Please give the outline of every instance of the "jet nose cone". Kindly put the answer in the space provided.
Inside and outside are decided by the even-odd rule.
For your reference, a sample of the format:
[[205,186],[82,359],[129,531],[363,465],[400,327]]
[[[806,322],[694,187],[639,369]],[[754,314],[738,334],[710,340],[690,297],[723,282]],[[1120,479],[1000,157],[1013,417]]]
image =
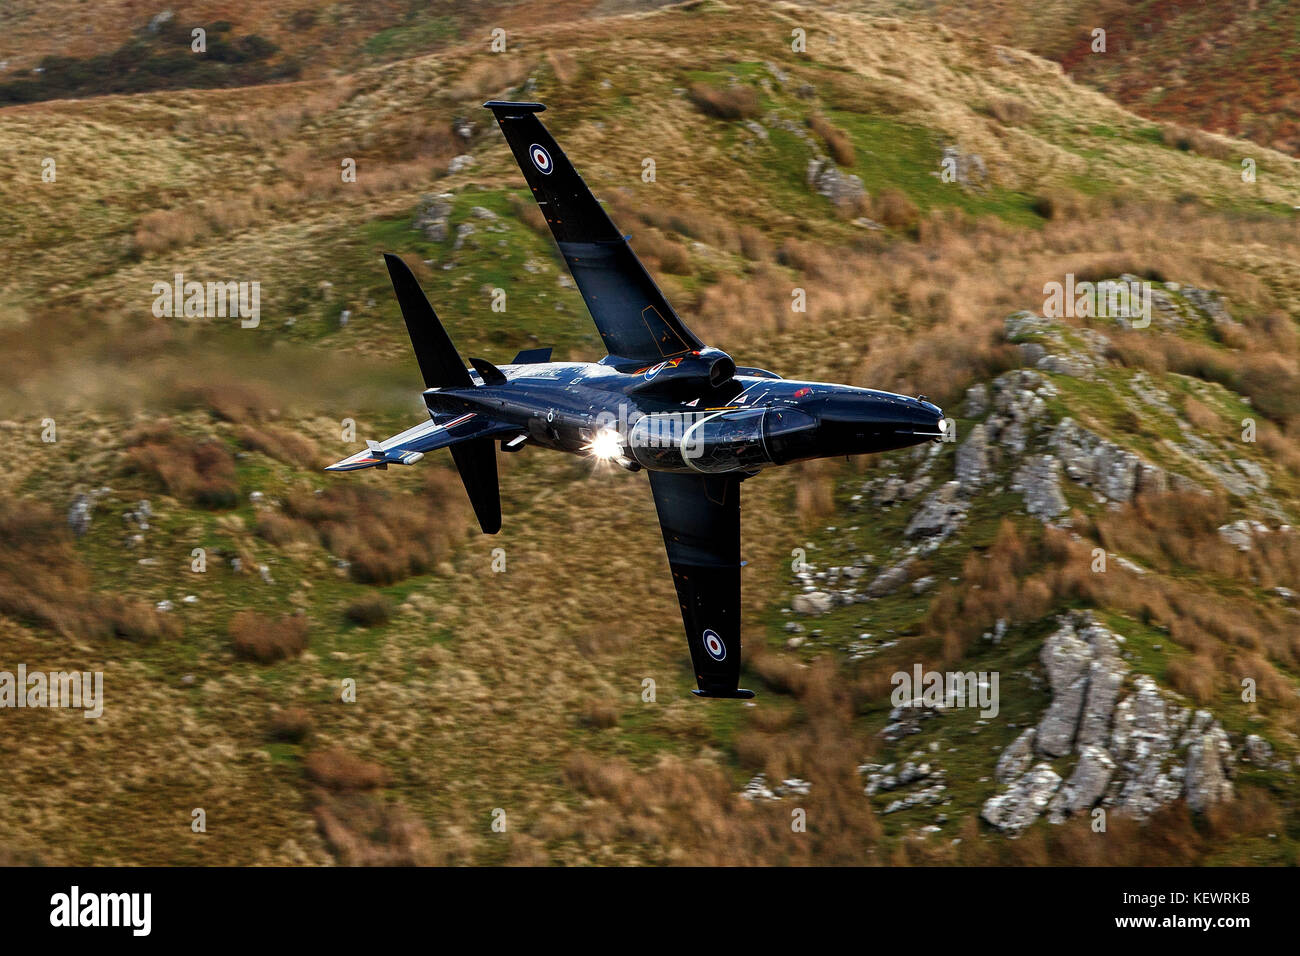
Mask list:
[[943,419],[942,411],[930,402],[885,392],[859,391],[839,394],[829,398],[822,412],[823,433],[830,447],[846,449],[842,453],[863,453],[910,446],[943,437],[940,423]]
[[887,428],[913,427],[936,431],[944,415],[940,409],[927,401],[885,392],[864,392],[836,396],[827,403],[825,414],[833,421],[850,421]]

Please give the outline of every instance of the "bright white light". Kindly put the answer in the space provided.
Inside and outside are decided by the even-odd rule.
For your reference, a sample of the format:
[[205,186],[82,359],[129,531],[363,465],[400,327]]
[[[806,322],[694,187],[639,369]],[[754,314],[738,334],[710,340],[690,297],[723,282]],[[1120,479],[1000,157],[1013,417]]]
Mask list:
[[587,446],[587,450],[594,458],[604,461],[611,461],[621,457],[623,453],[622,443],[620,437],[616,431],[606,428],[595,433]]
[[938,424],[938,428],[941,433],[946,433],[948,425],[946,419],[940,419],[937,424]]

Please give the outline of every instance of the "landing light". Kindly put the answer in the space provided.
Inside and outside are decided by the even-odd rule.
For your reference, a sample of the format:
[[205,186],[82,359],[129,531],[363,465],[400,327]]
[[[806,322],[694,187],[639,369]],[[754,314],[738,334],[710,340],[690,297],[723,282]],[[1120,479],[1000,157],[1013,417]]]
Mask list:
[[586,448],[593,458],[603,461],[612,461],[622,457],[623,451],[621,439],[618,433],[611,429],[602,429],[594,434]]

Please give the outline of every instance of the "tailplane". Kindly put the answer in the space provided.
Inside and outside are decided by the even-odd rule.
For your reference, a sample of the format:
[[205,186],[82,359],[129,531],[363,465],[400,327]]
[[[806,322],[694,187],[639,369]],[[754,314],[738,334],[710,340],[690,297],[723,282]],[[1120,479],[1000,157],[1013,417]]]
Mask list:
[[502,518],[495,443],[493,437],[474,438],[451,446],[451,452],[483,533],[496,534],[501,528]]

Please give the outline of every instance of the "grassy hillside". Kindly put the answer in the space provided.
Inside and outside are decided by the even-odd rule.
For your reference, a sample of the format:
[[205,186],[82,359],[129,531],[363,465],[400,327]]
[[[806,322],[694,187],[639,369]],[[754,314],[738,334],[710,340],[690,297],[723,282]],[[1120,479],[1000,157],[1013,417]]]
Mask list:
[[[457,28],[441,34],[383,3],[348,13],[350,53],[293,82],[37,102],[0,109],[0,142],[15,174],[0,183],[0,337],[11,371],[0,383],[10,458],[0,484],[0,668],[104,670],[106,702],[101,720],[58,709],[3,712],[0,859],[57,863],[517,863],[1296,862],[1296,609],[1278,589],[1296,588],[1300,412],[1300,243],[1295,218],[1300,162],[1282,153],[1202,132],[1184,143],[1031,53],[991,45],[941,25],[786,5],[710,1],[624,15],[619,5],[510,5],[506,53]],[[507,361],[517,348],[553,344],[561,357],[598,358],[599,342],[503,141],[478,104],[492,96],[543,100],[548,124],[694,330],[741,361],[788,375],[930,394],[957,420],[959,442],[867,460],[794,466],[746,482],[744,606],[751,705],[697,701],[646,479],[539,452],[501,457],[505,523],[500,537],[479,536],[447,455],[384,473],[332,476],[320,467],[419,419],[418,374],[380,257],[394,250],[410,261],[462,353]],[[1084,611],[1123,638],[1123,694],[1135,700],[1150,676],[1171,708],[1206,709],[1229,740],[1232,793],[1205,809],[1175,798],[1141,819],[1116,811],[1106,833],[1038,818],[1014,840],[980,816],[1002,789],[998,758],[1054,704],[1041,653],[1067,612]],[[948,714],[899,739],[891,732],[890,675],[912,667],[1001,673],[1001,715]],[[1159,306],[1148,330],[1097,318],[1024,323],[1066,273],[1091,280],[1130,275],[1153,282]],[[1030,458],[1091,462],[1131,452],[1168,478],[1126,498],[1062,470],[1063,511],[1031,515],[1020,472]],[[153,317],[153,283],[186,279],[260,282],[261,322]],[[298,8],[249,6],[232,28],[295,49],[273,26]],[[946,533],[913,525],[950,481],[964,516]],[[957,459],[979,424],[992,448],[977,482]],[[908,787],[868,788],[909,761],[935,764]],[[1243,519],[1268,526],[1241,551],[1218,528]],[[852,591],[823,614],[795,608],[797,595]],[[940,766],[947,790],[901,810],[890,803],[933,782]],[[898,588],[866,598],[866,586],[910,557]],[[1021,447],[1003,422],[1025,395]],[[1063,778],[1084,758],[1074,751],[1048,761]],[[760,772],[773,799],[739,796]],[[119,41],[137,28],[139,10],[125,4]],[[1258,181],[1242,182],[1240,158],[1257,158]],[[1090,572],[1095,547],[1110,555],[1110,571]],[[791,832],[793,807],[807,810],[808,832]],[[960,182],[944,181],[944,156],[957,157]],[[89,513],[89,527],[69,527],[73,504]],[[807,578],[791,572],[795,548],[806,553]],[[793,29],[807,31],[807,53],[790,50]],[[1256,420],[1256,442],[1241,442],[1242,418]],[[206,810],[207,833],[191,832],[193,809]]]
[[[1070,76],[1099,89],[1143,115],[1178,126],[1205,129],[1240,137],[1295,155],[1300,151],[1300,127],[1296,119],[1300,86],[1292,65],[1300,51],[1300,11],[1286,0],[1255,0],[1240,4],[1179,3],[1174,0],[1099,0],[1025,3],[1020,0],[986,0],[976,3],[954,3],[943,0],[846,0],[835,7],[892,16],[933,16],[952,27],[1010,46],[1026,49],[1060,63]],[[1105,48],[1094,47],[1096,29],[1105,30]]]

